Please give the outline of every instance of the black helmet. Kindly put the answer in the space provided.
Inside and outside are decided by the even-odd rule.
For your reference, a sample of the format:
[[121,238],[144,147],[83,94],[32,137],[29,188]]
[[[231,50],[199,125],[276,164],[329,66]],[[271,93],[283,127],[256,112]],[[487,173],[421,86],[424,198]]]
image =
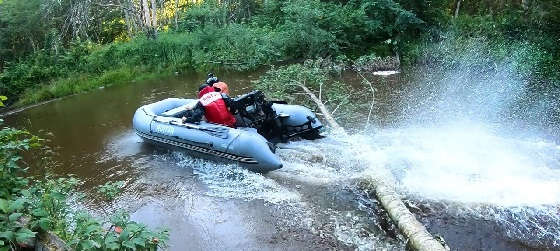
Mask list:
[[215,83],[219,82],[218,78],[214,76],[210,77],[209,77],[206,82],[209,85],[213,85]]

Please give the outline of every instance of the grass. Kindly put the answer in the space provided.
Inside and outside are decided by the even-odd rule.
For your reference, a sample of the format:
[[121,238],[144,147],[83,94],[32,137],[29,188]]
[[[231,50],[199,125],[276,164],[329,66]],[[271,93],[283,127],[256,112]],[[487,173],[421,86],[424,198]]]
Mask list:
[[109,86],[125,84],[136,81],[146,80],[159,78],[170,75],[170,71],[159,70],[157,71],[151,71],[138,67],[133,68],[129,67],[124,67],[117,69],[103,72],[103,73],[97,76],[89,74],[82,74],[66,78],[57,79],[46,85],[42,85],[34,89],[28,89],[13,106],[18,107],[35,104],[53,99],[76,94],[83,93],[96,89]]

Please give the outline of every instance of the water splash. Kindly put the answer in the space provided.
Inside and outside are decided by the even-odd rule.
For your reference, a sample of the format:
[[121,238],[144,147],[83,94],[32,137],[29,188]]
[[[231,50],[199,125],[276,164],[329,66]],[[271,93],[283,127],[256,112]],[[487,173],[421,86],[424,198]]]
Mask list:
[[[375,173],[381,167],[388,168],[396,178],[398,186],[405,196],[415,201],[428,201],[432,204],[445,203],[446,207],[429,206],[440,214],[462,219],[470,217],[488,220],[498,225],[508,238],[536,247],[560,247],[560,220],[557,215],[560,202],[560,147],[555,136],[560,135],[557,129],[558,119],[550,116],[548,111],[556,109],[558,102],[539,102],[527,88],[527,79],[516,71],[523,52],[511,52],[512,56],[500,62],[490,62],[484,52],[488,48],[474,49],[463,55],[457,55],[457,61],[450,67],[437,67],[421,69],[404,88],[396,97],[401,116],[393,128],[381,128],[369,135],[357,135],[350,139],[362,153],[360,157],[370,167],[362,174]],[[452,211],[462,211],[453,215]]]
[[299,201],[299,196],[297,192],[294,192],[271,179],[266,178],[261,174],[252,172],[233,164],[222,164],[191,157],[181,152],[173,152],[175,158],[179,160],[178,165],[182,167],[189,167],[193,169],[193,173],[203,182],[207,185],[209,189],[207,195],[216,197],[241,199],[246,200],[262,200],[268,203],[277,204]]
[[488,203],[504,206],[555,204],[560,203],[560,147],[552,142],[540,139],[518,139],[496,135],[483,126],[465,125],[436,128],[407,128],[383,130],[368,139],[364,136],[358,137],[369,141],[375,146],[368,155],[372,156],[369,161],[376,165],[382,165],[391,169],[402,187],[407,193],[437,200],[461,201],[467,203]]

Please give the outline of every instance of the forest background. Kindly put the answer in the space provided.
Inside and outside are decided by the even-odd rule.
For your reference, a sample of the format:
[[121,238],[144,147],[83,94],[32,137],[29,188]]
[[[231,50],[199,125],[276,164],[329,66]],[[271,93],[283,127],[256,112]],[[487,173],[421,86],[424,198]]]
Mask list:
[[559,89],[560,4],[552,0],[539,1],[525,0],[418,0],[414,1],[396,0],[153,0],[0,0],[0,94],[9,98],[5,103],[9,105],[25,105],[85,91],[102,86],[191,71],[205,71],[219,68],[241,71],[253,70],[268,65],[298,62],[308,59],[327,58],[339,63],[381,59],[387,56],[397,57],[402,69],[435,63],[453,65],[462,54],[482,45],[488,58],[477,63],[484,64],[508,59],[513,51],[524,51],[522,62],[517,64],[518,71],[525,74],[531,88],[539,92]]

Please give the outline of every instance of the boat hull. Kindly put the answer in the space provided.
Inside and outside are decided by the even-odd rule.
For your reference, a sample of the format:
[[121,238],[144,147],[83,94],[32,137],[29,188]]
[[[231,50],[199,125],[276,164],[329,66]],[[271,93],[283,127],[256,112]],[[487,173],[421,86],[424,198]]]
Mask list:
[[252,171],[259,172],[269,172],[282,167],[282,162],[274,153],[274,146],[254,130],[249,128],[239,129],[231,128],[220,125],[204,122],[196,123],[182,123],[176,114],[164,114],[170,110],[191,105],[197,100],[171,98],[137,108],[133,120],[133,126],[138,136],[149,142],[173,147],[186,150],[190,154],[200,157],[238,164]]

